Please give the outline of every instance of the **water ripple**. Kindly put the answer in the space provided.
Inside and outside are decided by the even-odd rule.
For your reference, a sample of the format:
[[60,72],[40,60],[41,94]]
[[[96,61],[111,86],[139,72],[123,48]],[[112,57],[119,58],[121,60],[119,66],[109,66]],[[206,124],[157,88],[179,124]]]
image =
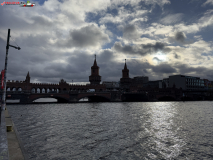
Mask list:
[[9,111],[21,137],[30,160],[45,159],[45,160],[52,159],[62,160],[73,159],[103,159],[107,160],[116,159],[190,159],[213,159],[213,108],[211,102],[162,102],[142,103],[100,103],[56,104],[16,105],[7,106]]

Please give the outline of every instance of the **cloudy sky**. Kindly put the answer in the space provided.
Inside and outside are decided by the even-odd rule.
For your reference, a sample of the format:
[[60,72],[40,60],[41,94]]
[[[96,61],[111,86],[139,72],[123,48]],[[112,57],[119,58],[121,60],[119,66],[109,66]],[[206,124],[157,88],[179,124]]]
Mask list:
[[65,79],[68,82],[88,82],[95,53],[97,56],[97,63],[100,68],[100,74],[102,77],[102,81],[117,81],[121,78],[124,65],[124,59],[127,59],[127,66],[130,71],[130,77],[141,76],[148,76],[150,80],[157,80],[166,78],[170,75],[179,74],[202,77],[213,81],[213,0],[50,0],[46,1],[41,0],[37,1],[30,1],[36,3],[35,7],[28,7],[24,8],[17,5],[6,5],[0,6],[0,70],[4,68],[5,55],[6,51],[6,43],[8,28],[11,28],[11,34],[10,45],[20,45],[21,50],[17,50],[13,48],[9,48],[8,73],[8,80],[24,80],[29,70],[32,82],[41,82],[58,83],[61,78]]

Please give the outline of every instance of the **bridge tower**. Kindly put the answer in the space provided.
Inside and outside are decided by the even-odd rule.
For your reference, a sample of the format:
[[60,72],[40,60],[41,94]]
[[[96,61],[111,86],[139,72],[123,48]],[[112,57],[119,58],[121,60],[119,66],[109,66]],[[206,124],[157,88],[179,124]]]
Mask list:
[[30,83],[30,79],[29,70],[25,80],[26,83]]
[[127,69],[126,60],[125,58],[125,62],[124,69],[122,71],[122,78],[120,78],[120,88],[127,89],[129,89],[130,83],[131,85],[131,80],[133,79],[129,78],[129,69]]
[[95,54],[95,58],[93,66],[91,68],[91,76],[89,76],[90,85],[91,84],[100,84],[101,80],[101,76],[99,74],[99,66],[98,68],[96,60],[96,56]]

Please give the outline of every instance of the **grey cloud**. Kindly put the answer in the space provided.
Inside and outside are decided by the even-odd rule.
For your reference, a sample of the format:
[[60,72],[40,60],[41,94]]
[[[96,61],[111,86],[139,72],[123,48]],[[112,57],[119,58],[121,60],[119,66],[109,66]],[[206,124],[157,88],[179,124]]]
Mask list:
[[100,53],[100,57],[102,61],[103,59],[103,62],[108,63],[108,62],[113,60],[113,54],[114,54],[112,50],[106,49],[104,51],[103,49]]
[[130,46],[132,45],[127,45],[121,46],[123,45],[119,42],[115,42],[114,46],[113,47],[114,50],[118,52],[121,52],[131,54],[138,54],[143,56],[149,54],[154,53],[152,52],[156,52],[160,50],[166,53],[171,51],[172,50],[168,48],[167,46],[166,48],[166,44],[159,42],[154,43],[156,44],[149,44],[143,45],[145,44],[140,45],[136,45]]
[[184,32],[176,32],[174,36],[173,37],[169,37],[169,41],[174,42],[178,42],[182,44],[189,44],[194,43],[192,41],[188,40],[185,39],[187,38]]
[[155,44],[151,44],[143,45],[141,46],[145,49],[149,49],[150,51],[150,49],[155,51],[162,50],[166,51],[170,51],[170,49],[165,47],[166,45],[165,44],[160,42],[156,42]]
[[123,37],[126,39],[133,39],[141,37],[140,36],[139,32],[137,31],[137,27],[134,25],[128,25],[124,27],[123,32]]
[[178,32],[175,34],[175,38],[174,36],[175,40],[176,40],[182,43],[184,43],[186,38],[186,34],[185,36],[184,32]]
[[99,28],[95,25],[94,24],[83,27],[79,29],[72,30],[70,33],[70,37],[69,39],[65,41],[61,41],[58,43],[60,46],[73,47],[97,47],[101,46],[105,43],[110,42],[109,36],[106,34]]
[[175,73],[178,71],[170,65],[168,64],[162,63],[156,66],[154,66],[152,67],[152,71],[159,74],[160,73]]
[[204,67],[194,67],[184,64],[176,64],[175,67],[179,69],[179,72],[183,74],[187,74],[192,72],[196,72],[197,74],[198,75],[202,73],[202,72],[206,72],[208,69]]
[[194,67],[190,65],[186,64],[185,64],[178,63],[174,64],[174,67],[178,69],[180,74],[192,76],[194,76],[207,79],[212,80],[213,80],[213,71],[211,69],[204,67]]
[[174,58],[179,59],[182,57],[180,56],[176,53],[174,51],[173,55],[174,53]]
[[125,27],[124,28],[124,32],[135,32],[136,30],[136,26],[134,25],[129,25]]
[[52,22],[46,17],[42,16],[38,15],[40,16],[35,16],[31,17],[31,20],[34,20],[33,26],[34,25],[49,26],[49,28],[52,24],[53,26],[53,22]]

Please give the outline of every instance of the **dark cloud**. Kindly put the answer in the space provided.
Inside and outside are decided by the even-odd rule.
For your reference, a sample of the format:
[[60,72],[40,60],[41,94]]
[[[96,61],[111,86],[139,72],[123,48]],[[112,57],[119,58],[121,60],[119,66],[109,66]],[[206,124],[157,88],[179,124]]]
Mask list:
[[192,65],[177,63],[176,63],[172,66],[177,69],[178,69],[178,73],[185,75],[192,76],[194,76],[202,78],[206,78],[210,80],[212,80],[213,78],[213,73],[212,69],[205,67],[200,66],[198,67],[193,67]]
[[106,50],[102,50],[100,53],[100,57],[102,61],[103,59],[103,63],[108,63],[108,62],[113,60],[113,54],[114,54],[112,50],[108,49],[104,49]]
[[173,55],[174,53],[174,58],[179,59],[182,57],[180,56],[176,53],[174,51]]
[[139,32],[137,31],[137,27],[134,25],[128,25],[124,27],[123,32],[123,37],[126,39],[133,39],[141,37],[140,36]]
[[170,65],[168,64],[162,63],[156,66],[153,66],[152,69],[152,71],[159,74],[160,72],[160,74],[165,73],[171,73],[169,74],[174,73],[176,73],[178,71]]
[[196,75],[200,75],[202,72],[206,72],[208,69],[205,67],[193,67],[189,65],[185,64],[176,64],[175,67],[178,68],[180,73],[183,74],[188,74],[194,72],[198,74]]
[[179,42],[181,44],[190,44],[194,43],[190,40],[186,40],[187,38],[184,32],[176,32],[174,36],[173,37],[169,37],[169,41],[174,42]]
[[134,25],[129,25],[125,27],[124,28],[124,32],[135,32],[136,30],[136,26]]
[[179,42],[184,43],[186,38],[186,34],[185,36],[184,32],[178,32],[175,34],[175,38],[174,36],[175,40],[177,40]]
[[110,42],[109,36],[103,32],[100,28],[93,24],[85,27],[83,27],[79,29],[72,30],[70,33],[70,37],[69,39],[64,41],[65,40],[59,41],[59,45],[62,46],[69,47],[67,48],[74,47],[79,47],[77,48],[85,47],[83,48],[92,47],[100,47],[104,44],[108,42]]
[[155,44],[149,44],[143,45],[145,44],[139,45],[127,45],[121,46],[123,45],[119,42],[115,42],[115,43],[113,47],[114,50],[118,52],[121,52],[131,54],[138,54],[144,56],[148,54],[155,53],[158,51],[162,51],[166,53],[170,51],[172,50],[168,48],[165,44],[160,42],[156,42]]

